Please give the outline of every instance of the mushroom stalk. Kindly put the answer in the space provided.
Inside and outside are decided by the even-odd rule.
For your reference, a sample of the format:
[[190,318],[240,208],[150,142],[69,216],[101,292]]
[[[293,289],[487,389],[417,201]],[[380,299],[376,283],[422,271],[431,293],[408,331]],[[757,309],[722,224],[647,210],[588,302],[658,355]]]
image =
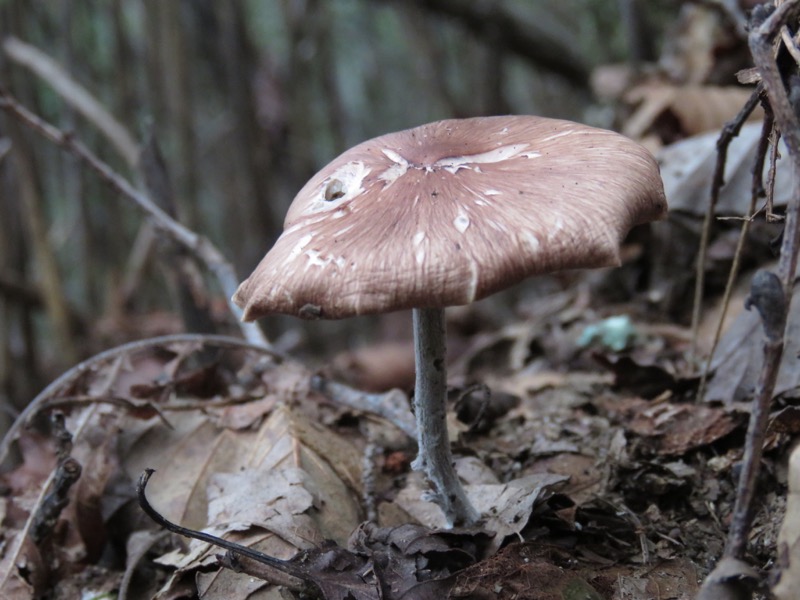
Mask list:
[[449,525],[472,525],[480,517],[468,500],[454,468],[447,429],[446,416],[446,350],[444,309],[440,308],[413,309],[413,328],[414,332],[416,377],[414,400],[418,440],[418,455],[412,466],[416,470],[423,470],[434,489],[434,500],[443,511]]

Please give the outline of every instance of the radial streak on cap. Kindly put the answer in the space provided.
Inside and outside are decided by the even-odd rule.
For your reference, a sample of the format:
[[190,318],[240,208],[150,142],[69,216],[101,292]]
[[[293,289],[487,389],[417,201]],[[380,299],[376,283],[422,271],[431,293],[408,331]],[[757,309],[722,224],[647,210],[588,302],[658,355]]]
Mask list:
[[632,226],[662,217],[667,209],[656,162],[644,148],[620,135],[574,123],[529,116],[506,116],[442,121],[372,139],[345,152],[324,168],[301,189],[288,211],[283,234],[251,276],[240,287],[234,299],[244,307],[247,320],[278,312],[302,316],[307,305],[320,308],[313,316],[337,318],[417,307],[443,307],[477,300],[532,275],[566,269],[618,265],[620,242]]

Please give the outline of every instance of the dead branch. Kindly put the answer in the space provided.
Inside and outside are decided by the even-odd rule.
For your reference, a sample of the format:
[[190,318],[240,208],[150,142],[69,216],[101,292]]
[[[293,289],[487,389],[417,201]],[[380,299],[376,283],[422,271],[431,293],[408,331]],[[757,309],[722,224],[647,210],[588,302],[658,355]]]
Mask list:
[[93,171],[116,192],[134,203],[151,218],[169,237],[192,253],[216,278],[227,301],[229,308],[238,321],[244,337],[253,344],[268,347],[269,343],[258,326],[253,323],[241,323],[242,310],[230,300],[238,286],[238,279],[232,266],[208,239],[193,232],[173,219],[153,202],[148,196],[137,190],[124,178],[118,174],[106,163],[101,160],[76,138],[42,119],[24,107],[8,92],[0,87],[0,107],[16,119],[44,137],[76,156],[82,163]]
[[[792,299],[800,239],[800,196],[796,189],[787,207],[783,237],[777,275],[766,271],[759,271],[753,278],[751,292],[745,307],[755,307],[759,312],[764,328],[764,361],[753,398],[750,418],[746,435],[742,468],[737,487],[736,500],[723,557],[704,583],[698,596],[702,600],[751,597],[751,583],[745,575],[746,564],[741,563],[745,556],[752,519],[757,477],[760,469],[768,417],[784,347],[784,339],[789,309]],[[800,10],[800,0],[786,0],[776,8],[763,5],[755,10],[750,23],[749,46],[775,118],[775,122],[785,141],[794,175],[795,187],[800,176],[800,125],[778,65],[774,42],[784,26],[795,26]],[[733,577],[724,571],[735,565]]]
[[77,82],[52,58],[34,46],[12,36],[5,39],[3,43],[3,50],[12,61],[29,69],[49,85],[73,108],[102,132],[112,144],[130,167],[135,166],[138,156],[138,145],[128,130],[111,115],[100,102],[81,85]]
[[[719,319],[703,370],[697,396],[698,402],[703,400],[713,358],[721,337],[726,315],[740,269],[742,256],[747,238],[759,198],[763,197],[765,191],[763,183],[763,172],[772,132],[774,128],[774,117],[768,103],[763,101],[765,116],[757,148],[752,176],[750,204],[743,220],[722,300],[722,306]],[[698,261],[698,266],[705,261],[708,237],[706,236],[706,245],[701,247],[701,257]],[[768,187],[768,198],[772,198],[774,183],[774,163],[769,171],[773,174],[772,185]],[[716,196],[720,190],[716,186],[712,196]],[[710,222],[710,212],[706,218],[706,225]],[[702,295],[695,299],[702,303]]]
[[[263,571],[265,566],[268,571],[259,575],[266,579],[302,592],[316,591],[305,570],[291,561],[280,560],[248,547],[203,532],[186,528],[169,521],[150,505],[146,495],[147,484],[155,469],[146,469],[140,476],[137,486],[137,492],[139,504],[143,511],[159,525],[169,531],[185,537],[194,538],[225,549],[231,553],[245,557],[252,560],[261,565]],[[304,582],[311,584],[308,589]]]
[[359,411],[363,411],[378,415],[387,420],[411,438],[416,440],[417,432],[416,424],[406,394],[398,389],[393,389],[383,393],[375,394],[367,393],[319,376],[314,376],[311,380],[311,388],[329,398],[337,404],[351,408]]
[[[800,199],[796,192],[788,205],[778,270],[778,276],[782,290],[780,301],[772,300],[778,293],[772,292],[768,295],[771,313],[768,320],[761,311],[767,335],[764,346],[764,363],[757,387],[747,434],[743,467],[737,491],[737,500],[725,552],[726,557],[744,558],[752,513],[752,504],[770,406],[784,346],[783,336],[792,299],[800,238]],[[775,119],[785,141],[795,176],[795,186],[800,173],[800,123],[794,111],[777,64],[772,42],[783,26],[797,17],[800,0],[787,0],[761,23],[755,23],[749,36],[750,49],[764,84]],[[759,306],[760,283],[754,278],[751,299]]]
[[692,363],[696,359],[698,331],[702,307],[705,278],[705,263],[711,228],[714,218],[721,190],[725,183],[725,169],[728,149],[732,141],[739,133],[741,128],[758,105],[761,97],[764,92],[763,85],[759,84],[743,107],[735,117],[724,126],[717,141],[717,160],[712,181],[710,198],[703,225],[696,263],[696,278],[691,327],[692,335],[691,357]]

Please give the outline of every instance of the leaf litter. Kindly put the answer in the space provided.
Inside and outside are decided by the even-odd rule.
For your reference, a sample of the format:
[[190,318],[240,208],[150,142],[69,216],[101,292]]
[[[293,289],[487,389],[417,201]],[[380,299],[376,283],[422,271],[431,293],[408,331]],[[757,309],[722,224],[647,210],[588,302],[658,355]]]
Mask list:
[[[480,529],[443,531],[440,510],[426,499],[424,483],[407,467],[415,452],[413,440],[384,419],[327,398],[314,383],[316,374],[297,362],[247,347],[198,340],[153,342],[97,361],[49,392],[16,431],[13,448],[21,459],[2,475],[0,594],[10,597],[68,597],[76,590],[87,590],[88,565],[95,569],[91,585],[121,592],[127,597],[284,598],[308,593],[326,598],[692,598],[699,580],[720,553],[734,497],[734,478],[746,414],[740,403],[691,403],[697,380],[682,377],[673,359],[685,351],[685,338],[630,318],[635,333],[623,351],[577,343],[581,331],[604,317],[591,311],[569,311],[581,298],[560,293],[543,318],[519,323],[494,335],[478,335],[452,369],[451,422],[458,470],[473,501],[487,517]],[[794,429],[790,399],[777,411],[764,477],[772,482],[753,530],[752,553],[768,565],[782,514],[780,458]],[[161,536],[135,503],[134,483],[145,468],[157,469],[146,492],[152,505],[169,520],[287,562],[302,578],[283,581],[279,574],[200,540]],[[45,416],[62,413],[72,448],[65,455],[82,466],[82,477],[66,492],[69,501],[38,545],[27,535],[49,492],[59,459],[59,433]],[[367,504],[375,504],[375,521],[367,521]]]
[[[408,459],[391,468],[389,457],[415,454],[412,440],[377,454],[378,480],[365,489],[365,448],[376,431],[394,425],[331,402],[311,388],[312,373],[301,365],[245,348],[215,348],[213,343],[157,343],[93,366],[48,397],[15,442],[23,461],[2,476],[11,493],[3,496],[3,595],[41,595],[57,580],[71,591],[105,551],[154,530],[134,503],[133,482],[145,468],[157,469],[148,488],[149,501],[168,519],[299,565],[324,598],[647,598],[657,589],[663,598],[691,598],[697,580],[721,549],[723,522],[733,503],[732,472],[744,418],[737,406],[686,403],[685,390],[693,387],[664,363],[645,368],[627,355],[576,346],[553,354],[595,364],[595,370],[564,371],[536,351],[548,329],[565,326],[553,315],[551,324],[509,329],[521,341],[498,346],[496,336],[471,352],[513,352],[512,367],[490,377],[482,373],[483,387],[472,385],[469,367],[454,372],[453,403],[461,405],[464,422],[456,420],[458,467],[473,501],[487,517],[480,531],[442,531],[437,506],[426,501],[422,482],[408,470]],[[124,551],[93,579],[117,590],[125,570],[128,597],[178,598],[200,590],[206,598],[279,598],[274,583],[220,566],[220,548],[172,535],[140,551],[128,550],[139,562],[125,565]],[[65,430],[71,433],[70,455],[84,471],[45,543],[35,546],[26,535],[58,458],[57,439],[44,414],[65,414]],[[377,522],[365,522],[364,503],[370,493],[378,505]],[[653,368],[663,371],[642,389],[633,373]],[[144,398],[153,409],[138,409]]]

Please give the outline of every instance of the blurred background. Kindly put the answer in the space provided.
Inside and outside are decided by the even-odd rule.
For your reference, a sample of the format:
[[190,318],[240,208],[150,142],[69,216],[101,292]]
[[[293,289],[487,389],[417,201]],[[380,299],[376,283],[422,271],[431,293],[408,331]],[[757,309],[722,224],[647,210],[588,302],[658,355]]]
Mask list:
[[[33,111],[76,136],[121,174],[146,191],[181,222],[211,240],[245,278],[278,236],[287,206],[305,181],[338,153],[369,137],[443,118],[514,113],[564,118],[624,131],[654,148],[717,127],[737,111],[750,92],[742,89],[728,107],[700,98],[692,106],[714,108],[700,125],[685,119],[674,90],[694,86],[731,86],[737,70],[749,66],[742,22],[751,2],[654,0],[237,0],[0,0],[0,84]],[[131,339],[184,330],[237,333],[214,279],[152,229],[139,211],[78,164],[77,160],[0,112],[0,398],[7,414],[18,410],[51,378],[91,354]],[[278,317],[263,324],[272,340],[300,355],[321,356],[376,340],[409,337],[406,314],[393,319],[361,319],[309,325]],[[504,301],[461,321],[465,333],[474,330],[481,315],[497,322],[514,318],[523,292],[516,290]]]

